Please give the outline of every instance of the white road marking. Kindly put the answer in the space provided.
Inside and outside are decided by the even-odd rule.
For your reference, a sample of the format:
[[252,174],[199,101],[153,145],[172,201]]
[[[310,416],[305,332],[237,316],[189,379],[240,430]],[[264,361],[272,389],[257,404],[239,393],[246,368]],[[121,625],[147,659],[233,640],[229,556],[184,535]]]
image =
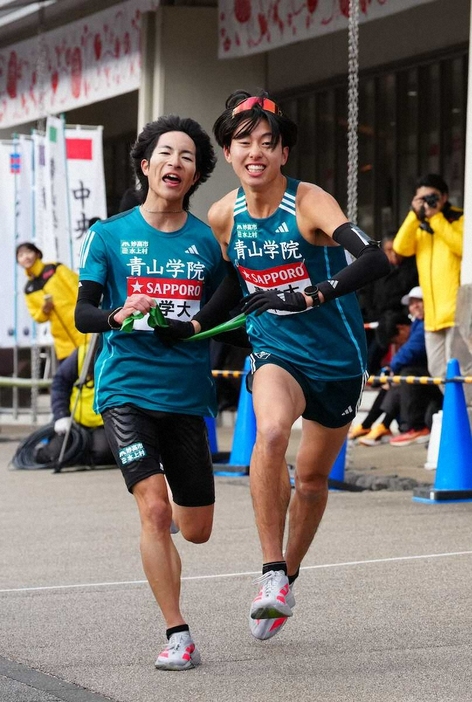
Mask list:
[[[301,566],[300,571],[332,568],[337,568],[368,565],[383,563],[397,562],[426,559],[434,559],[468,555],[472,555],[472,550],[467,551],[449,552],[443,553],[393,557],[336,563],[325,564],[321,564],[310,566]],[[62,590],[99,587],[109,587],[147,584],[146,580],[134,580],[130,581],[116,581],[74,584],[0,589],[0,593],[30,592],[37,591]],[[240,572],[208,575],[188,576],[182,577],[182,581],[203,580],[213,580],[233,577],[254,576],[260,575],[260,571],[251,571],[247,572]]]

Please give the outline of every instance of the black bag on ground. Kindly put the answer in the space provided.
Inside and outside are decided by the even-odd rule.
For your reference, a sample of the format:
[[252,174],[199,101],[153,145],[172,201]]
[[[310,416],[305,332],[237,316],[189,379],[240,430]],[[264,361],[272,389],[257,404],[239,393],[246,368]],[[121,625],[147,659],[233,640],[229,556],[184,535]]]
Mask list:
[[[60,453],[65,436],[56,434],[54,430],[54,421],[33,432],[20,443],[11,461],[11,465],[17,469],[29,470],[48,469],[56,468],[56,463]],[[90,461],[90,435],[85,428],[73,423],[71,426],[66,448],[61,463],[61,467],[69,467],[77,465],[88,465]]]

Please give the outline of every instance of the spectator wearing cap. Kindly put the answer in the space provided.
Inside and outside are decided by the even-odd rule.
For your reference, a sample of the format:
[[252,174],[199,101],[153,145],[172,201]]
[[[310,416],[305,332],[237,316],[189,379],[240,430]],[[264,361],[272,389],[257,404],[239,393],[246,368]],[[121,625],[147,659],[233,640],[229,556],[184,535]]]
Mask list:
[[[415,286],[402,300],[402,304],[408,304],[409,316],[398,314],[386,319],[384,324],[379,324],[378,332],[380,336],[399,347],[385,371],[393,375],[410,376],[429,376],[424,329],[424,309],[422,288]],[[382,404],[383,411],[393,415],[397,410],[400,433],[390,439],[390,445],[397,447],[405,446],[415,443],[426,443],[429,439],[432,422],[432,415],[441,408],[442,394],[437,386],[408,383],[402,382],[389,390]]]
[[409,292],[401,298],[401,304],[408,308],[408,313],[413,320],[423,320],[423,330],[424,328],[424,308],[423,293],[420,286],[414,286]]
[[[392,446],[404,446],[414,443],[424,443],[429,440],[433,413],[439,410],[442,404],[442,395],[438,387],[403,383],[393,386],[387,383],[380,389],[374,404],[362,423],[352,428],[357,434],[358,443],[367,446],[373,446],[389,441]],[[409,315],[402,313],[389,313],[381,319],[377,331],[380,344],[394,344],[399,347],[388,365],[381,369],[381,373],[387,375],[401,375],[424,376],[428,375],[424,330],[424,310],[422,289],[415,285],[401,300],[402,304],[408,306]],[[394,437],[390,428],[394,419],[398,422],[400,433]],[[373,424],[383,415],[381,422]]]
[[33,319],[38,323],[50,322],[50,328],[53,339],[56,356],[59,362],[65,359],[77,348],[86,342],[86,336],[75,329],[74,314],[78,288],[78,275],[62,263],[44,263],[42,251],[33,243],[25,242],[18,245],[16,249],[16,259],[19,265],[24,268],[27,276],[27,281],[24,291],[27,308]]
[[451,205],[448,199],[448,186],[439,174],[429,174],[419,178],[409,212],[395,237],[393,245],[395,252],[404,256],[416,255],[420,286],[424,294],[425,338],[430,373],[434,376],[444,377],[448,360],[450,359],[458,289],[460,284],[460,274],[463,249],[463,239],[464,219],[462,210]]

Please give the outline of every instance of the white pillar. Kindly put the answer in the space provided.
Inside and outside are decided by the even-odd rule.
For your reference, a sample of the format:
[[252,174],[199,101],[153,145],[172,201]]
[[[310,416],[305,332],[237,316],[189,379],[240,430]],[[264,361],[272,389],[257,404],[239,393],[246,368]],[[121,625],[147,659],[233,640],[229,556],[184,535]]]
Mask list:
[[468,85],[467,115],[466,132],[465,159],[464,198],[464,244],[461,275],[461,285],[472,284],[472,11],[469,32],[469,62]]
[[142,67],[138,106],[138,116],[137,133],[139,134],[147,123],[154,120],[163,113],[164,91],[165,61],[163,60],[162,39],[163,9],[160,7],[154,12],[143,13],[141,28],[141,59]]

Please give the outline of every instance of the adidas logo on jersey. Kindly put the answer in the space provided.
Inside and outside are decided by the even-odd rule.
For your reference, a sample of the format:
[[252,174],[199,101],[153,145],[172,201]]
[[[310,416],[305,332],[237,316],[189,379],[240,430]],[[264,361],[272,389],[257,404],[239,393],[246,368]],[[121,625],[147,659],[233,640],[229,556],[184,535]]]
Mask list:
[[351,407],[349,404],[348,408],[347,408],[342,412],[341,416],[343,416],[348,415],[353,413],[352,405]]
[[286,233],[290,230],[289,229],[287,225],[286,222],[284,222],[274,231],[277,233]]
[[188,254],[199,255],[199,253],[196,246],[194,245],[192,245],[184,252]]
[[334,290],[337,287],[338,283],[338,281],[332,279],[327,281],[333,288]]

